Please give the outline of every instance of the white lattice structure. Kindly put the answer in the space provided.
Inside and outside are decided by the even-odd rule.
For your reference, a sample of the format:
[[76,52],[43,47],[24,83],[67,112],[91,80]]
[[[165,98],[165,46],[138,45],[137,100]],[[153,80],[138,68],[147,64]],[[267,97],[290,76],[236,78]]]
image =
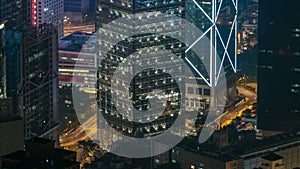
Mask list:
[[[186,60],[210,87],[216,86],[222,71],[221,70],[222,66],[225,67],[224,63],[227,59],[233,71],[236,72],[237,68],[237,29],[238,0],[189,0],[190,2],[191,8],[187,8],[187,12],[191,12],[188,10],[196,10],[190,15],[197,14],[199,17],[199,12],[201,17],[199,18],[191,19],[197,27],[202,27],[203,34],[192,44],[187,48],[186,53],[205,36],[210,39],[210,70],[208,70],[209,78],[205,77],[200,71],[196,70],[195,66],[187,58]],[[221,31],[224,26],[230,28],[230,31],[225,33]],[[228,51],[230,47],[232,50]],[[220,59],[216,58],[219,57]]]

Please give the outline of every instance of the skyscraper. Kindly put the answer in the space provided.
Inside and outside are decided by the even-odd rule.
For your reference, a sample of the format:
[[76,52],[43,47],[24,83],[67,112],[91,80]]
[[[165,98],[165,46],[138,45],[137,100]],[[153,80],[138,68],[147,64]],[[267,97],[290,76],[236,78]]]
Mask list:
[[[224,76],[219,72],[222,66],[226,76],[227,86],[227,94],[228,100],[234,98],[236,93],[235,84],[235,73],[237,69],[236,43],[237,31],[237,24],[238,0],[196,0],[198,1],[190,0],[185,0],[186,6],[185,19],[194,24],[204,33],[206,37],[210,40],[211,44],[207,44],[207,48],[211,49],[210,57],[211,61],[215,56],[216,60],[212,62],[210,69],[212,70],[207,70],[207,73],[201,69],[201,63],[195,63],[198,67],[204,77],[209,77],[212,84],[213,76],[217,82],[219,77]],[[187,53],[188,56],[189,54],[192,58],[195,57],[192,53]],[[201,43],[203,39],[198,40],[197,43]]]
[[[140,34],[130,37],[126,40],[122,40],[121,36],[126,35],[126,31],[135,31],[138,26],[150,29],[156,26],[164,28],[172,27],[171,23],[162,22],[158,23],[146,23],[143,25],[136,25],[132,22],[125,25],[120,25],[119,31],[115,32],[102,26],[118,18],[123,17],[142,12],[161,12],[170,14],[174,14],[180,17],[184,16],[184,2],[180,0],[166,2],[159,0],[143,2],[138,0],[128,1],[115,1],[98,0],[96,3],[96,31],[112,33],[112,36],[116,36],[120,37],[120,42],[107,54],[103,51],[96,52],[98,56],[106,58],[99,63],[98,74],[98,87],[99,91],[97,99],[100,112],[106,120],[111,126],[125,135],[133,137],[148,137],[158,134],[171,126],[178,115],[179,106],[178,85],[174,79],[166,72],[170,71],[177,72],[178,76],[183,75],[184,71],[180,62],[178,62],[184,55],[185,46],[180,42],[167,36],[152,34]],[[148,110],[151,106],[149,102],[148,96],[155,97],[155,93],[149,93],[155,89],[164,91],[167,100],[166,109],[161,112],[160,116],[155,116],[147,114],[139,116],[138,122],[129,104],[133,104],[136,109],[140,111]],[[125,58],[130,59],[137,58],[142,62],[125,66],[121,73],[127,75],[119,77],[112,82],[113,76],[119,65]],[[150,64],[154,69],[146,69],[135,74],[132,81],[128,81],[127,77],[137,70]],[[167,53],[154,51],[155,48],[171,50],[177,57],[172,57]],[[120,96],[128,90],[128,86],[130,95],[130,103]],[[113,41],[109,38],[107,39],[100,39],[100,44],[109,44]],[[123,107],[125,112],[118,112],[118,106]],[[110,92],[121,95],[117,97],[113,97]],[[114,136],[110,136],[102,139],[108,140]],[[150,119],[154,120],[149,122],[144,122]],[[98,126],[101,130],[101,121]],[[146,57],[141,53],[147,53]]]
[[0,3],[0,19],[3,20],[7,20],[8,24],[7,22],[6,26],[11,26],[27,21],[25,18],[27,15],[28,14],[25,9],[26,3],[28,1],[22,0],[1,0]]
[[31,19],[32,25],[37,26],[42,25],[40,24],[48,23],[46,24],[52,23],[56,28],[58,33],[58,37],[59,39],[63,37],[64,30],[63,15],[63,0],[53,0],[55,1],[47,0],[31,0]]
[[57,140],[58,145],[57,120],[57,69],[58,65],[57,36],[57,30],[50,24],[44,24],[34,25],[32,19],[36,19],[37,13],[43,11],[37,8],[37,4],[42,5],[34,0],[0,0],[0,20],[6,20],[5,29],[2,29],[3,25],[1,23],[1,62],[4,66],[1,65],[1,97],[4,98],[1,102],[5,115],[16,115],[21,116],[24,121],[24,139],[28,139],[37,136],[49,138]]
[[[119,130],[126,135],[134,136],[139,129],[148,136],[154,135],[159,133],[172,125],[172,120],[177,114],[172,113],[179,109],[168,110],[168,106],[176,104],[176,99],[167,103],[166,109],[162,117],[152,123],[142,124],[132,122],[134,118],[129,115],[132,110],[122,103],[125,102],[115,100],[111,95],[112,85],[120,85],[119,91],[112,91],[118,93],[120,98],[126,98],[126,95],[122,95],[122,90],[126,91],[126,75],[128,75],[141,65],[146,66],[157,62],[156,64],[168,63],[170,61],[157,53],[149,51],[148,56],[157,55],[156,59],[135,57],[143,60],[136,66],[130,66],[123,69],[124,76],[119,80],[111,82],[113,76],[113,72],[120,63],[126,60],[126,57],[138,51],[142,52],[148,48],[159,46],[167,50],[172,50],[180,58],[175,58],[173,63],[169,66],[178,71],[180,75],[184,75],[184,68],[179,64],[175,64],[178,59],[187,58],[191,58],[189,69],[196,72],[201,70],[204,76],[197,76],[201,81],[205,81],[208,86],[213,84],[220,77],[224,77],[222,66],[226,69],[228,83],[231,88],[231,93],[235,93],[234,83],[234,76],[230,76],[236,70],[235,38],[236,34],[237,1],[200,1],[196,3],[192,1],[187,2],[179,0],[171,1],[164,1],[160,0],[150,1],[141,1],[137,0],[129,1],[110,1],[98,0],[96,3],[96,29],[109,37],[100,39],[99,44],[106,46],[111,46],[111,50],[107,55],[104,51],[99,52],[100,57],[108,57],[99,64],[98,80],[99,84],[98,103],[101,112],[111,126]],[[134,23],[119,24],[111,27],[111,30],[103,26],[121,17],[126,18],[129,14],[145,13],[147,12],[160,12],[175,15],[179,17],[184,18],[194,24],[202,31],[204,36],[192,36],[197,39],[193,45],[198,43],[200,49],[204,47],[212,52],[202,58],[208,58],[210,66],[210,70],[206,70],[192,50],[187,49],[185,45],[174,39],[152,35],[139,35],[130,37],[128,41],[122,38],[122,32],[125,36],[127,32],[134,32],[136,28],[146,28],[150,30],[160,26],[170,30],[177,25],[167,24],[173,21],[154,23],[146,23],[143,25],[134,25]],[[160,82],[173,89],[168,91],[177,92],[176,85],[172,81],[166,80],[169,77],[163,75],[164,71],[146,70],[139,73],[130,83],[130,99],[136,109],[141,111],[149,109],[147,94],[156,86],[164,87]],[[128,111],[128,116],[119,113],[116,109],[120,105]],[[111,43],[116,39],[120,39],[120,43],[115,46]],[[202,99],[200,94],[196,101],[200,104]],[[209,90],[205,90],[207,96],[211,95]],[[210,41],[206,41],[204,37],[211,37]],[[215,58],[218,51],[220,59]],[[152,84],[153,79],[158,80]],[[152,18],[151,14],[146,18]],[[170,93],[165,94],[167,97]],[[213,68],[212,64],[216,64]],[[158,65],[157,69],[161,68]]]
[[58,140],[57,127],[57,80],[58,59],[57,32],[51,24],[42,24],[37,27],[27,24],[21,24],[5,30],[5,39],[4,54],[6,58],[7,90],[7,97],[11,97],[13,101],[13,112],[23,117],[24,120],[25,140],[36,136],[45,137]]
[[300,4],[298,0],[294,0],[287,2],[282,0],[272,1],[272,5],[268,0],[259,0],[259,7],[260,12],[259,19],[259,46],[260,50],[258,58],[258,128],[266,130],[276,130],[281,131],[287,130],[300,129],[300,57],[300,23],[299,19],[300,15],[298,8]]

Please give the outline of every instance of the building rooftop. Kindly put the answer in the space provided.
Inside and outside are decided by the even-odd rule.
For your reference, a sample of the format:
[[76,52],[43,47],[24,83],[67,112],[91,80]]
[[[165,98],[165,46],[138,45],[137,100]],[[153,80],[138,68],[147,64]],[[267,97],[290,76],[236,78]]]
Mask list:
[[33,138],[25,141],[28,142],[29,142],[41,144],[47,144],[55,142],[54,141],[42,138],[38,137],[34,137],[36,138]]
[[251,142],[244,143],[239,145],[235,152],[235,153],[239,153],[241,156],[245,157],[249,157],[253,155],[256,156],[259,154],[263,155],[269,153],[273,151],[274,147],[278,147],[282,148],[287,147],[294,145],[300,145],[300,132],[292,132],[288,133],[280,134],[274,136],[268,137],[261,140],[254,140],[256,141],[249,143]]
[[[248,158],[264,156],[265,159],[274,159],[281,158],[270,153],[276,152],[275,150],[283,149],[288,148],[295,146],[300,146],[300,132],[291,132],[277,135],[259,140],[254,139],[252,140],[247,139],[233,144],[223,151],[219,151],[215,146],[208,141],[204,143],[200,144],[192,138],[185,138],[177,147],[184,149],[188,151],[196,153],[204,156],[222,161],[229,161],[238,159],[243,158],[248,159]],[[250,132],[245,134],[252,134]]]
[[[60,40],[59,41],[59,50],[63,51],[80,52],[85,44],[87,46],[96,43],[96,40],[89,39],[92,37],[92,34],[90,34],[83,32],[75,32],[65,37]],[[86,43],[88,41],[92,43],[86,44]],[[90,46],[93,47],[93,46],[94,45]]]
[[270,153],[270,154],[263,156],[262,159],[265,159],[270,161],[274,161],[278,160],[283,159],[283,157],[278,155],[274,153]]
[[1,157],[5,162],[5,160],[12,161],[16,164],[15,167],[22,166],[22,168],[26,169],[37,168],[48,166],[57,168],[58,169],[66,168],[72,166],[76,165],[80,166],[79,165],[77,162],[63,159],[64,158],[54,158],[49,157],[48,159],[44,159],[39,161],[35,159],[31,159],[30,156],[28,156],[27,152],[22,150],[20,150],[7,155]]
[[0,123],[10,122],[13,121],[22,120],[22,118],[18,116],[10,115],[0,115]]
[[[35,156],[40,153],[39,152],[35,152],[35,154],[30,154],[29,152],[21,150],[13,152],[13,153],[6,155],[2,157],[2,162],[9,161],[10,163],[12,162],[16,165],[12,165],[18,167],[23,166],[21,167],[25,169],[38,168],[48,166],[56,168],[66,168],[72,166],[79,166],[79,163],[76,162],[75,159],[73,161],[67,158],[69,155],[74,155],[75,158],[76,156],[76,152],[68,151],[69,150],[57,149],[56,148],[52,150],[54,150],[54,154],[49,153],[49,155],[47,156],[41,155],[41,158]],[[41,150],[42,155],[44,150]]]

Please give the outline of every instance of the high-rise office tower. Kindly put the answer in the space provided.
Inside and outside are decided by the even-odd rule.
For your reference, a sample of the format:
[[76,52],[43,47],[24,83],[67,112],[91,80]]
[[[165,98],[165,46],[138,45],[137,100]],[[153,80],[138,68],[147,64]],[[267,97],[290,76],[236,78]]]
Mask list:
[[270,5],[270,1],[264,0],[259,0],[259,9],[260,13],[259,18],[259,48],[260,50],[258,58],[258,128],[266,130],[275,130],[282,131],[287,130],[300,129],[300,56],[300,14],[298,9],[300,2],[296,0],[292,0],[288,2],[281,0],[273,1]]
[[[150,29],[157,26],[165,29],[178,26],[171,24],[172,20],[157,23],[145,22],[144,25],[137,25],[134,23],[120,24],[117,32],[114,28],[110,29],[104,28],[103,26],[118,18],[127,16],[143,12],[161,12],[175,15],[179,17],[183,17],[185,3],[180,0],[176,0],[168,2],[159,0],[149,1],[141,1],[137,0],[129,1],[114,1],[98,0],[96,3],[96,31],[111,34],[115,38],[119,38],[118,44],[112,47],[112,50],[107,53],[101,50],[97,53],[98,57],[105,57],[99,64],[98,73],[98,87],[99,91],[97,95],[99,110],[110,126],[121,132],[125,135],[133,137],[149,137],[160,133],[171,126],[179,113],[179,89],[178,85],[179,81],[175,82],[184,74],[184,68],[179,61],[184,55],[185,46],[180,42],[170,37],[156,34],[138,34],[137,28],[140,27]],[[158,115],[140,113],[140,117],[136,118],[133,109],[137,109],[141,112],[150,108],[155,110],[155,106],[151,107],[148,97],[155,97],[155,93],[150,92],[154,90],[162,90],[165,94],[166,102],[165,109]],[[112,83],[113,76],[117,71],[118,65],[125,61],[125,59],[141,60],[127,65],[120,71],[125,76],[118,76]],[[113,43],[111,38],[100,39],[100,45]],[[127,31],[137,32],[137,35],[129,37],[123,40],[122,36],[127,34]],[[103,141],[108,141],[115,136],[103,136],[102,132],[98,137],[103,137]],[[176,72],[177,77],[171,77],[167,72]],[[166,49],[165,52],[158,52],[154,49]],[[176,56],[174,57],[166,52],[168,49]],[[127,98],[124,94],[128,91],[131,98]],[[98,129],[101,129],[102,122],[98,121]],[[135,74],[133,78],[127,79],[131,74]],[[124,109],[124,112],[118,112],[120,107]],[[153,68],[144,69],[147,65]],[[130,103],[135,107],[131,110]],[[112,91],[118,97],[113,97]],[[129,102],[124,99],[131,99]],[[146,70],[139,71],[141,68]]]
[[37,27],[30,26],[31,21],[31,17],[34,13],[31,12],[33,1],[27,0],[1,0],[0,11],[0,19],[5,20],[5,25],[1,24],[1,57],[0,61],[3,66],[1,64],[1,99],[2,113],[9,116],[16,115],[23,117],[24,123],[24,131],[25,139],[37,136],[42,136],[58,140],[58,133],[55,133],[57,121],[56,89],[57,85],[56,73],[57,71],[57,33],[50,24]]
[[38,26],[45,23],[49,24],[52,23],[56,28],[58,33],[58,37],[59,39],[63,37],[64,30],[63,15],[63,0],[31,0],[31,19],[32,25],[37,26]]
[[[237,47],[236,41],[237,33],[237,24],[238,0],[196,0],[198,1],[190,0],[186,0],[186,10],[185,19],[194,24],[202,31],[209,40],[211,44],[206,44],[208,49],[209,47],[211,51],[210,54],[210,59],[212,62],[210,65],[210,70],[203,70],[204,67],[198,62],[198,68],[204,77],[210,78],[210,83],[212,83],[214,77],[217,84],[218,79],[225,74],[227,83],[227,96],[228,100],[234,98],[236,93],[235,82],[235,73],[237,70],[237,57],[236,53]],[[194,59],[193,53],[186,53]],[[202,38],[196,42],[200,44],[204,38]],[[220,73],[223,66],[224,74]]]
[[24,7],[26,6],[26,1],[24,0],[1,0],[0,3],[0,18],[1,20],[5,20],[7,21],[6,26],[12,26],[26,21],[28,20],[24,19],[27,14],[28,14],[25,9]]
[[[119,99],[126,97],[121,90],[126,91],[126,87],[129,87],[130,100],[134,107],[141,111],[146,110],[150,107],[148,103],[147,96],[156,85],[167,90],[165,96],[172,95],[171,92],[178,93],[178,88],[175,82],[160,70],[146,70],[141,72],[134,77],[132,81],[126,82],[126,76],[133,72],[139,67],[154,64],[161,65],[165,64],[177,71],[179,76],[185,74],[183,65],[177,63],[178,59],[189,57],[192,64],[188,66],[191,70],[196,69],[203,72],[204,76],[195,78],[204,83],[205,81],[211,84],[219,77],[224,76],[221,72],[221,67],[225,65],[226,73],[230,74],[228,70],[236,71],[236,59],[235,46],[237,3],[236,1],[203,1],[199,4],[192,1],[189,2],[178,0],[168,2],[160,0],[150,1],[141,1],[137,0],[129,1],[110,1],[98,0],[96,3],[96,31],[100,31],[110,37],[100,39],[100,45],[111,46],[112,49],[107,54],[102,51],[97,54],[99,58],[107,57],[99,63],[98,76],[98,105],[102,114],[113,128],[115,128],[125,135],[136,136],[138,130],[145,134],[144,136],[138,135],[137,137],[151,136],[159,133],[172,125],[173,120],[177,114],[175,113],[178,107],[174,106],[178,102],[178,98],[172,99],[167,102],[166,108],[161,117],[151,123],[144,123],[142,124],[133,122],[134,117],[130,115],[133,111],[125,102],[117,100],[110,94],[116,92]],[[150,30],[160,26],[169,29],[179,25],[173,25],[166,22],[152,23],[145,22],[145,25],[134,25],[134,23],[119,24],[115,25],[108,29],[103,26],[120,17],[126,17],[130,14],[143,13],[148,12],[159,12],[176,15],[190,21],[198,27],[208,37],[212,37],[210,43],[203,43],[205,38],[196,42],[202,47],[209,49],[212,53],[204,57],[214,58],[217,51],[221,57],[214,67],[210,67],[210,70],[206,70],[197,57],[192,51],[185,53],[186,46],[174,39],[166,37],[148,34],[143,34],[131,37],[127,40],[122,39],[122,33],[126,35],[126,31],[131,32],[137,31],[134,28],[146,28]],[[111,82],[114,72],[117,68],[119,63],[125,62],[127,56],[132,55],[137,59],[140,55],[134,56],[136,51],[143,53],[146,48],[159,47],[165,49],[174,51],[179,58],[175,58],[173,63],[158,52],[148,53],[149,58],[138,58],[141,60],[136,67],[134,64],[123,69],[124,76],[121,79]],[[128,111],[126,115],[119,113],[116,109],[119,105]],[[115,38],[120,39],[120,43],[115,46],[111,44]],[[234,82],[234,78],[228,75],[228,80]],[[199,95],[199,104],[201,104],[200,91],[196,89]],[[210,91],[205,89],[206,95],[210,95]],[[117,91],[114,85],[121,86]],[[151,55],[158,55],[154,60]],[[195,34],[196,39],[200,38]],[[190,78],[191,77],[185,77],[181,79]],[[219,48],[213,48],[217,45]],[[156,68],[161,69],[158,65]],[[149,118],[145,115],[145,119]],[[210,62],[215,64],[215,61]]]
[[0,93],[0,114],[4,116],[11,115],[13,107],[11,106],[13,105],[12,98],[8,97],[7,96],[7,83],[6,78],[7,80],[6,70],[7,66],[6,65],[6,61],[5,46],[6,42],[5,37],[5,30],[12,28],[17,25],[26,22],[28,22],[30,18],[28,14],[25,10],[27,6],[28,8],[27,1],[23,0],[1,0],[0,3],[0,35],[1,33],[0,40]]
[[42,24],[37,27],[27,24],[21,24],[5,30],[5,39],[4,54],[6,58],[6,71],[7,97],[11,97],[13,101],[13,112],[23,117],[24,120],[25,140],[36,136],[46,137],[58,140],[58,134],[56,133],[57,125],[57,88],[58,82],[57,78],[58,62],[58,47],[57,32],[51,24]]

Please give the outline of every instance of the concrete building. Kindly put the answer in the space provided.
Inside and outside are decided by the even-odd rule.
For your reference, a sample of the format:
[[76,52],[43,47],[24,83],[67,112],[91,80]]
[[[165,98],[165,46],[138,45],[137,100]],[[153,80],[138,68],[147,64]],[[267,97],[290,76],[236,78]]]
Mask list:
[[209,108],[210,98],[210,87],[202,82],[201,80],[195,80],[197,81],[196,85],[192,80],[186,79],[185,78],[186,96],[186,104],[185,102],[186,107],[185,107],[187,111],[192,110],[204,110],[208,108]]
[[172,162],[175,163],[180,163],[182,164],[182,168],[187,169],[218,169],[243,169],[243,165],[242,160],[238,158],[236,159],[228,157],[223,156],[217,156],[212,153],[209,156],[209,152],[208,154],[195,153],[198,151],[186,150],[182,148],[177,147],[172,150]]
[[96,82],[96,50],[94,45],[96,44],[96,40],[92,40],[94,37],[90,34],[82,32],[76,32],[64,38],[59,41],[59,85],[62,86],[71,86],[71,85],[84,88],[95,88]]
[[262,169],[283,169],[285,168],[283,164],[283,157],[278,155],[274,153],[273,153],[266,155],[262,157],[263,160],[261,166]]
[[[20,150],[24,149],[24,124],[23,119],[17,116],[9,115],[4,115],[0,113],[0,157],[9,154],[18,150]],[[0,160],[0,169],[2,165]]]
[[[260,167],[264,169],[292,169],[300,167],[300,133],[286,133],[268,137],[261,140],[249,139],[231,144],[231,138],[226,138],[221,134],[216,134],[209,140],[205,143],[199,145],[190,138],[185,139],[182,143],[175,147],[169,152],[153,157],[154,162],[156,166],[167,163],[177,163],[181,164],[183,169],[197,169],[201,168],[206,169],[208,168],[213,169],[259,169]],[[223,146],[224,150],[219,146]]]
[[31,21],[32,25],[37,26],[44,24],[53,24],[56,28],[58,33],[58,37],[59,39],[63,37],[64,30],[63,13],[64,6],[63,0],[54,0],[56,1],[48,0],[31,0]]
[[17,116],[11,116],[13,115],[8,116],[4,115],[0,115],[0,157],[7,154],[11,153],[17,150],[22,150],[24,147],[24,127],[22,118]]

